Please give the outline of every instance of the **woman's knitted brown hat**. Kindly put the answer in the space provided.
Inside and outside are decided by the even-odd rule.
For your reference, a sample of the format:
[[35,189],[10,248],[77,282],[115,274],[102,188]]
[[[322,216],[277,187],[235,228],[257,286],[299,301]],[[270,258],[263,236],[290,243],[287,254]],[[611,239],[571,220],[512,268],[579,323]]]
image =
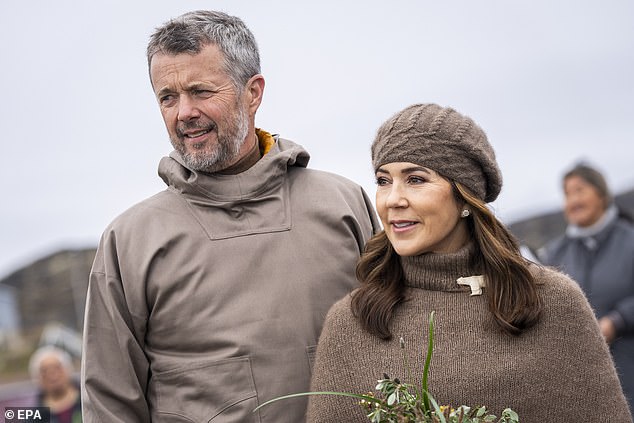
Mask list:
[[492,202],[497,198],[502,186],[502,176],[496,161],[494,151],[488,141],[485,133],[474,121],[451,108],[444,108],[435,104],[414,104],[395,114],[380,127],[371,148],[373,166],[376,171],[383,164],[395,162],[407,162],[414,163],[433,170],[445,177],[464,185],[485,202]]

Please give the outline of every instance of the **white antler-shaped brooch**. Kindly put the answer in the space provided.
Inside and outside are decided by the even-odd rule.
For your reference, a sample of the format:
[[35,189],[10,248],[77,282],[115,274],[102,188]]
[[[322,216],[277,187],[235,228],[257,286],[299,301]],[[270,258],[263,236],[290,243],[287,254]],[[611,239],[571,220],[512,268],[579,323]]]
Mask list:
[[470,296],[478,295],[482,295],[482,288],[485,287],[485,281],[483,275],[476,275],[478,276],[461,277],[457,279],[457,284],[462,285],[469,286],[471,290]]

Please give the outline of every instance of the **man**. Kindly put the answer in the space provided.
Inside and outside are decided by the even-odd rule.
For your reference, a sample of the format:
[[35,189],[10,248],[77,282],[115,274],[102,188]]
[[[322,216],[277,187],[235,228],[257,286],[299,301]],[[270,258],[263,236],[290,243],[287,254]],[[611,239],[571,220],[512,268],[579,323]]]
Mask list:
[[265,90],[256,41],[240,19],[216,12],[199,11],[186,14],[161,26],[151,37],[147,51],[151,82],[175,152],[161,160],[158,172],[169,188],[124,212],[104,231],[91,273],[86,310],[82,372],[82,398],[86,422],[303,422],[306,398],[276,403],[252,413],[258,404],[277,396],[308,390],[313,354],[326,312],[332,303],[355,287],[354,267],[365,243],[378,226],[370,201],[359,186],[333,174],[306,169],[310,155],[299,145],[255,128],[255,116]]

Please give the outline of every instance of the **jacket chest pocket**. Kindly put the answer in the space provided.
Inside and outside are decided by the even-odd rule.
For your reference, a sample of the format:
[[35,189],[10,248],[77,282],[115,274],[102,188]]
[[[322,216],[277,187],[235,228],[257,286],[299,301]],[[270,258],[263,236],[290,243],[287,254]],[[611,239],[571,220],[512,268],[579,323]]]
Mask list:
[[153,413],[157,422],[210,422],[215,423],[234,422],[255,423],[260,422],[258,413],[252,413],[257,405],[257,395],[251,369],[249,357],[238,357],[214,362],[198,362],[153,375],[148,395],[151,403],[155,401]]

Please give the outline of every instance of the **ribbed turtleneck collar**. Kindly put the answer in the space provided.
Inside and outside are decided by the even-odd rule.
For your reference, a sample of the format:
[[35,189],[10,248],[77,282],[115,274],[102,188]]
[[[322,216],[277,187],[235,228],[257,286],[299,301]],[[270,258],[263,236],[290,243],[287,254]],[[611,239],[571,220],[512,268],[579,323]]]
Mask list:
[[405,257],[401,257],[400,259],[407,286],[415,288],[438,291],[460,291],[469,289],[457,284],[457,278],[462,277],[474,276],[478,274],[475,269],[471,266],[471,260],[475,252],[475,247],[473,243],[469,243],[458,251],[454,253],[445,254],[433,253],[429,253],[417,256]]

